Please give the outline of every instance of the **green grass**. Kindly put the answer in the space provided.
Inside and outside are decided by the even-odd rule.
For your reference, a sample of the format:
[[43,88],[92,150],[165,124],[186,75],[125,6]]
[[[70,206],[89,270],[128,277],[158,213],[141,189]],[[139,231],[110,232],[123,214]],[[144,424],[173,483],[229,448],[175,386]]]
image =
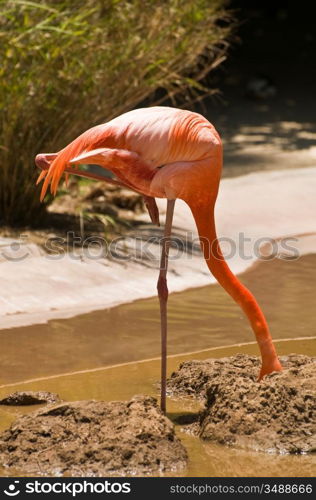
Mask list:
[[32,224],[44,214],[45,205],[40,205],[38,190],[34,186],[35,177],[34,159],[35,153],[57,151],[84,130],[132,108],[149,97],[158,89],[164,89],[171,99],[180,93],[191,98],[207,91],[199,81],[224,58],[230,23],[217,21],[226,19],[225,0],[84,0],[63,1],[59,0],[27,1],[21,0],[0,0],[0,169],[0,222],[17,225]]

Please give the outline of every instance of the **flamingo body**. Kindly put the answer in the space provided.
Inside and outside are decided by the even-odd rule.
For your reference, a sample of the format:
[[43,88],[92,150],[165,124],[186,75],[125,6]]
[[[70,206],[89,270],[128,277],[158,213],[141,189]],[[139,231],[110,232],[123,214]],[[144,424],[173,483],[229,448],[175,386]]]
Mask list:
[[[240,306],[247,316],[255,334],[262,355],[262,366],[259,378],[274,371],[282,369],[275,350],[266,320],[255,298],[230,270],[222,254],[216,233],[214,211],[222,168],[222,145],[219,135],[211,123],[201,114],[169,107],[151,107],[128,112],[106,123],[89,129],[58,153],[37,155],[36,162],[43,170],[38,180],[44,180],[41,196],[42,200],[50,184],[53,195],[57,190],[62,174],[86,175],[75,169],[77,165],[88,163],[97,164],[112,171],[118,179],[111,182],[120,183],[144,195],[153,220],[158,220],[154,205],[154,197],[171,200],[182,199],[189,205],[196,223],[205,259],[210,270],[217,280]],[[159,291],[162,302],[167,300],[166,287],[166,278],[165,273],[160,279]],[[171,232],[172,213],[169,228]]]

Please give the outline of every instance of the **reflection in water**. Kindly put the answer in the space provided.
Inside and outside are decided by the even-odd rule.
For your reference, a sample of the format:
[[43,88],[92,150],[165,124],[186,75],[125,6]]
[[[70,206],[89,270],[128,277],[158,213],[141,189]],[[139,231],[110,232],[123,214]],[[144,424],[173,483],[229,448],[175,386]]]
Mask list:
[[[0,367],[0,385],[26,379],[132,361],[159,356],[160,345],[159,332],[159,311],[157,298],[152,298],[117,307],[109,310],[98,311],[69,319],[53,320],[46,324],[25,327],[0,331]],[[307,255],[296,261],[276,260],[259,264],[241,276],[242,281],[253,291],[266,314],[274,338],[291,338],[315,335],[314,301],[316,277],[316,255]],[[254,337],[247,321],[240,310],[226,293],[216,284],[206,287],[170,295],[169,314],[170,329],[168,343],[169,354],[188,352],[218,346],[253,341]]]

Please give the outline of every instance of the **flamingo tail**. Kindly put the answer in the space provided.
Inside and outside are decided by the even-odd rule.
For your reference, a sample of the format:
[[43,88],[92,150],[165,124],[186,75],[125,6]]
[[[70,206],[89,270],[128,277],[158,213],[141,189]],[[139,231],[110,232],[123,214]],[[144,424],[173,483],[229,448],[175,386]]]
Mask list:
[[274,371],[278,371],[282,370],[272,339],[267,322],[263,313],[254,296],[239,280],[232,272],[229,267],[223,256],[217,236],[214,215],[214,206],[207,205],[201,206],[194,202],[189,204],[191,210],[196,223],[205,260],[210,271],[219,283],[242,309],[248,318],[256,337],[260,349],[262,360],[262,365],[259,380],[265,375]]

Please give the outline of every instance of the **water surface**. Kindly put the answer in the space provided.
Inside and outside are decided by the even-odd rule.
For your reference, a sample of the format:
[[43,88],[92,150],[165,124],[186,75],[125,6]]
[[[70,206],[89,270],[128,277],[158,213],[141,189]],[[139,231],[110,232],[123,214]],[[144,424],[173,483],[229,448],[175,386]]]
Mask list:
[[[111,309],[98,311],[68,319],[52,320],[47,323],[0,331],[0,385],[28,379],[140,360],[159,356],[160,349],[159,316],[158,301],[155,297],[119,306]],[[316,276],[316,255],[311,254],[292,261],[278,259],[259,263],[239,277],[254,293],[266,315],[274,338],[279,339],[315,336],[316,332],[315,304]],[[168,348],[169,354],[175,354],[251,341],[254,337],[247,320],[239,308],[226,293],[217,284],[170,295],[169,303],[169,331]]]
[[[61,320],[53,320],[46,324],[0,331],[0,367],[0,398],[16,390],[46,390],[58,393],[63,400],[70,401],[86,399],[125,400],[140,393],[158,396],[159,359],[145,360],[159,356],[159,312],[157,299],[147,299],[110,309]],[[168,344],[169,352],[168,368],[169,374],[184,360],[232,355],[238,352],[258,354],[256,343],[228,347],[232,344],[247,343],[253,340],[253,334],[240,310],[219,286],[213,285],[171,295],[169,306],[169,321],[170,327]],[[315,316],[316,255],[307,255],[295,261],[276,260],[258,264],[241,276],[241,280],[254,292],[266,315],[275,339],[278,351],[281,355],[293,352],[316,356]],[[183,432],[180,426],[176,424],[178,434],[189,453],[189,468],[179,475],[210,477],[219,476],[315,476],[315,457],[310,455],[294,456],[285,455],[281,456],[237,450],[204,442]],[[168,399],[168,416],[176,422],[177,415],[198,411],[199,405],[192,400]],[[21,413],[34,411],[34,407],[11,408],[0,406],[0,430],[5,429]],[[6,475],[8,471],[0,469],[0,475]]]
[[[176,421],[178,416],[197,412],[202,406],[189,399],[168,399],[168,417],[176,423],[176,429],[178,436],[182,441],[188,452],[189,458],[188,468],[177,475],[193,477],[215,477],[260,476],[285,477],[290,476],[301,477],[311,477],[316,474],[315,455],[274,455],[240,450],[205,442],[187,434]],[[58,393],[63,400],[70,401],[89,399],[96,399],[108,401],[115,400],[127,400],[136,394],[146,394],[158,397],[157,376],[159,372],[159,359],[144,362],[132,363],[121,366],[109,367],[93,371],[44,379],[14,386],[9,390],[46,390]],[[210,350],[198,353],[179,356],[169,357],[169,373],[176,369],[180,362],[190,359],[206,359],[210,357],[218,358],[233,355],[241,351],[247,354],[256,354],[256,346],[252,344],[241,346],[235,346]],[[316,355],[316,340],[311,338],[306,340],[280,341],[276,343],[279,352],[282,356],[293,352]],[[5,429],[19,414],[34,411],[34,407],[0,407],[0,430]],[[7,395],[8,388],[2,387],[0,391],[0,397]],[[0,467],[0,475],[4,475],[8,472]]]

